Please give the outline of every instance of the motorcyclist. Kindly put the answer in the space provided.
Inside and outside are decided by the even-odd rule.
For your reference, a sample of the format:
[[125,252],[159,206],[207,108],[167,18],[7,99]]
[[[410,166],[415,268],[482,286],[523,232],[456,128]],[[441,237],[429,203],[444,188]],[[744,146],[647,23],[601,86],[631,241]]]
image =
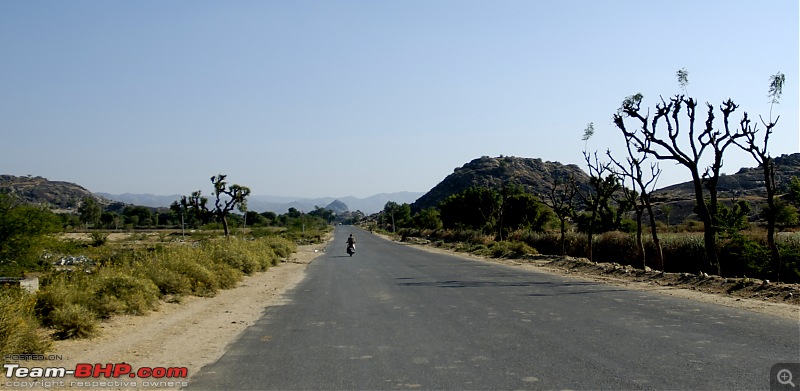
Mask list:
[[347,240],[348,249],[349,248],[355,249],[355,239],[351,233]]

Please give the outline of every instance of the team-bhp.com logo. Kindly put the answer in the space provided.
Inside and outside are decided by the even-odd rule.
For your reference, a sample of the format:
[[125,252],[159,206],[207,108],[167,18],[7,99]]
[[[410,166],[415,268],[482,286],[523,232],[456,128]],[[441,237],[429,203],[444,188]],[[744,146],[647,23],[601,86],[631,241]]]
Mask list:
[[[135,370],[130,364],[124,363],[91,364],[87,363],[80,363],[73,369],[68,369],[64,367],[23,367],[18,364],[8,363],[3,364],[6,380],[5,387],[43,387],[48,388],[69,386],[74,387],[164,387],[187,386],[188,368],[184,367],[141,367]],[[58,380],[70,376],[78,380]]]

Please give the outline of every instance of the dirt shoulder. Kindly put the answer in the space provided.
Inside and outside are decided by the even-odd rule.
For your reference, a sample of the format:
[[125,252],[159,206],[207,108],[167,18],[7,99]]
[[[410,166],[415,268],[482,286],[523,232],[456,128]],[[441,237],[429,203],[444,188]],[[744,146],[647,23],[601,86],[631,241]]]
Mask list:
[[[215,361],[222,356],[229,344],[236,340],[241,333],[259,319],[267,307],[285,304],[284,293],[295,286],[305,277],[305,270],[312,260],[321,254],[327,243],[300,246],[291,258],[265,272],[245,277],[236,288],[222,291],[212,298],[186,297],[179,303],[162,303],[158,310],[143,316],[118,316],[102,323],[98,335],[92,339],[56,341],[49,354],[61,356],[61,361],[49,361],[43,366],[55,366],[73,368],[80,363],[128,363],[135,369],[146,367],[186,367],[190,377],[204,366]],[[179,389],[187,379],[151,379],[165,382],[157,385],[144,384],[143,379],[123,378],[116,379],[83,379],[65,378],[63,384],[35,384],[31,387],[0,387],[10,389],[117,389],[122,390],[145,389]],[[77,382],[108,382],[94,386]],[[29,362],[22,366],[34,366]],[[115,380],[119,383],[108,383]]]

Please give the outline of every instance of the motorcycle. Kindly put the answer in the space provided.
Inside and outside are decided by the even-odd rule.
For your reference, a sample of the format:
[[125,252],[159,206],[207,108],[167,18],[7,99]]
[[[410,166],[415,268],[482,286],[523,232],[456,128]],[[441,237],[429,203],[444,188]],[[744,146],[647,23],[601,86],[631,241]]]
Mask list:
[[355,252],[355,245],[353,244],[348,244],[347,249],[347,253],[348,253],[351,258]]

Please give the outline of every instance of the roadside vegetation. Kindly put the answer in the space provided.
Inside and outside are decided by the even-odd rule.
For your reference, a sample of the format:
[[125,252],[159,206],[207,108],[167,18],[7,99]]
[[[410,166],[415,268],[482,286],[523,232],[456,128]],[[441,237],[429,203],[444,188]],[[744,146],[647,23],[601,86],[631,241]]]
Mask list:
[[[625,152],[622,156],[585,150],[596,129],[592,122],[583,130],[584,154],[590,186],[582,186],[573,178],[552,178],[550,191],[534,195],[518,183],[506,183],[501,189],[476,185],[444,199],[434,208],[413,211],[410,205],[399,205],[389,202],[381,213],[363,224],[371,229],[380,229],[399,235],[402,240],[427,242],[437,246],[488,256],[518,258],[533,254],[562,255],[585,258],[594,262],[614,262],[642,269],[800,283],[800,235],[797,231],[800,202],[800,178],[778,183],[775,177],[775,162],[769,153],[769,137],[777,128],[779,116],[773,116],[773,108],[780,98],[786,77],[779,72],[769,78],[769,117],[754,121],[729,99],[716,106],[708,103],[703,107],[687,94],[688,71],[681,69],[676,74],[682,92],[669,99],[662,99],[652,109],[643,107],[644,97],[640,92],[624,98],[612,122],[621,134]],[[722,196],[718,188],[725,151],[735,148],[748,152],[762,170],[766,196],[763,203],[754,205],[746,200]],[[659,165],[663,160],[685,168],[694,189],[694,216],[677,224],[669,220],[671,206],[653,202],[650,196],[661,172]],[[753,220],[751,210],[759,210],[758,218]]]
[[[121,314],[142,315],[157,309],[162,302],[179,302],[186,296],[214,296],[218,291],[235,287],[244,276],[264,271],[291,257],[298,245],[320,242],[330,230],[334,217],[321,210],[305,213],[293,209],[284,214],[246,212],[245,196],[239,200],[240,213],[195,214],[189,228],[181,224],[148,229],[134,228],[134,223],[121,214],[107,221],[124,223],[120,229],[108,229],[99,216],[109,212],[95,209],[100,205],[85,199],[78,216],[60,216],[43,207],[24,204],[11,194],[0,194],[0,276],[13,278],[0,287],[0,357],[10,354],[44,354],[54,339],[85,338],[96,334],[101,321]],[[148,221],[155,223],[164,217],[147,208],[129,207],[137,212],[136,226]],[[24,276],[38,278],[39,290],[30,293],[13,282]],[[187,209],[176,208],[162,214],[172,214],[162,223],[179,222]],[[80,224],[63,224],[77,218]],[[224,180],[224,176],[217,176],[215,185]],[[228,219],[227,228],[221,220]]]

